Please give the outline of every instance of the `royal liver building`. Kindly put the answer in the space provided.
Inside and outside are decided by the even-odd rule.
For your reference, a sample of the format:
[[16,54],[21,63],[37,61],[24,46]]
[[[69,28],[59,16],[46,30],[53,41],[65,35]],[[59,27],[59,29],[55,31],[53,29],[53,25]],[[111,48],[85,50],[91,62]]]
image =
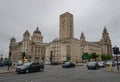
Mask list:
[[10,47],[11,55],[11,60],[15,61],[21,58],[21,53],[24,52],[26,53],[26,57],[29,59],[34,60],[44,61],[45,63],[54,62],[52,61],[62,62],[67,61],[67,58],[70,58],[70,61],[80,62],[82,61],[82,57],[83,53],[87,53],[92,54],[90,53],[95,53],[99,55],[103,54],[108,55],[112,55],[112,47],[111,42],[108,31],[107,31],[106,27],[104,27],[101,39],[98,41],[92,42],[86,41],[85,35],[82,31],[80,38],[74,38],[74,26],[73,15],[71,13],[67,12],[61,15],[60,15],[59,32],[59,38],[55,39],[52,41],[48,43],[43,43],[42,38],[43,40],[43,37],[38,27],[37,27],[35,31],[34,31],[32,36],[30,36],[30,34],[27,30],[23,35],[23,41],[19,42],[16,42],[15,38],[12,38],[10,44],[9,49]]

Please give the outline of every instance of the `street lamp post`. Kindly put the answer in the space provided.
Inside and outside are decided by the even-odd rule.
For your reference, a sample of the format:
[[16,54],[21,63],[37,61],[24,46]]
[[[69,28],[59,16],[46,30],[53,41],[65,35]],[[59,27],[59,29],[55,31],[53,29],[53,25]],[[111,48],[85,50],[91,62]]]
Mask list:
[[119,53],[119,48],[115,46],[114,48],[113,46],[113,52],[116,56],[117,66],[117,70],[119,71],[118,58],[117,54],[119,54],[120,52]]
[[9,52],[9,56],[8,60],[9,62],[8,66],[8,70],[9,72],[9,67],[11,59],[11,51]]
[[22,54],[22,61],[24,64],[25,53],[24,51]]
[[10,43],[9,50],[9,55],[8,60],[9,62],[8,67],[8,72],[9,70],[9,65],[11,60],[12,52],[12,39],[10,39]]

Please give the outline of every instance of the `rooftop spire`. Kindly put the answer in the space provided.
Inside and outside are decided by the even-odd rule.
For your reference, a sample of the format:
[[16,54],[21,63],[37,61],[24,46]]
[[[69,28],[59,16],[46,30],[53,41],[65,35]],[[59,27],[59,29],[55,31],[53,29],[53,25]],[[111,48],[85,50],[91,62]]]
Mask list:
[[36,30],[39,31],[39,27],[37,25]]
[[105,25],[104,28],[103,33],[108,33]]
[[85,36],[83,32],[82,31],[80,39],[81,41],[85,41]]
[[37,26],[35,31],[32,33],[36,33],[41,35],[41,32],[39,31],[39,27]]

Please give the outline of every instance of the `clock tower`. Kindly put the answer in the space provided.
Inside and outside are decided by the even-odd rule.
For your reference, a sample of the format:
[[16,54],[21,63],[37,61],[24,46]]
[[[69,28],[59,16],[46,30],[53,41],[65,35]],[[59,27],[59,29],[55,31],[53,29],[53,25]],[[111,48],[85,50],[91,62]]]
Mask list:
[[59,30],[60,28],[59,33],[59,35],[60,39],[69,38],[73,38],[74,36],[73,22],[73,15],[71,13],[67,12],[61,15],[60,16],[60,25]]

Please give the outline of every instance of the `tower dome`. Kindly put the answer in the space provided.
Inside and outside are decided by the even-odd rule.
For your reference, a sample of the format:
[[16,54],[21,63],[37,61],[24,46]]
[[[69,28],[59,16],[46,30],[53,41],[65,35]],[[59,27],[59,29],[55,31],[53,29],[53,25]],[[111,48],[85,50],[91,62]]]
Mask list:
[[17,40],[13,37],[10,39],[15,41]]
[[32,33],[35,34],[40,34],[41,36],[41,32],[40,32],[38,27],[36,27],[36,30]]
[[43,38],[42,34],[39,30],[39,27],[36,27],[36,29],[33,33],[32,37],[31,37],[33,42],[38,42],[42,43]]
[[12,44],[13,43],[17,42],[16,41],[16,40],[13,36],[11,39]]
[[84,42],[86,41],[84,33],[82,31],[80,39],[83,43]]
[[29,34],[28,30],[22,35],[25,36],[30,36],[30,32]]
[[26,41],[30,40],[30,32],[29,34],[28,29],[23,35],[23,40]]
[[13,36],[10,40],[10,47],[14,45],[13,44],[17,43],[16,42],[16,40]]

